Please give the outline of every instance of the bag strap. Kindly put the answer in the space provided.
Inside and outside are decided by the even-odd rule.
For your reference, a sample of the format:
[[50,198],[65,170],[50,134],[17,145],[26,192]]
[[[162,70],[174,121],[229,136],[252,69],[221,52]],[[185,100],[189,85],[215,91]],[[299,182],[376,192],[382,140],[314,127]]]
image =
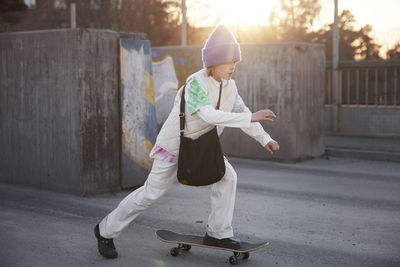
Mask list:
[[222,83],[223,85],[222,80],[220,86],[218,101],[217,104],[216,109],[219,109],[220,105],[220,101],[222,92]]
[[179,115],[180,119],[180,136],[183,137],[185,124],[185,100],[184,96],[185,92],[186,82],[182,90],[180,106],[180,111]]
[[[184,96],[185,94],[186,82],[182,90],[180,107],[180,111],[179,115],[180,119],[180,135],[182,138],[184,134],[185,120],[185,100]],[[221,96],[222,92],[222,81],[221,81],[218,99],[216,109],[219,109],[220,105]]]

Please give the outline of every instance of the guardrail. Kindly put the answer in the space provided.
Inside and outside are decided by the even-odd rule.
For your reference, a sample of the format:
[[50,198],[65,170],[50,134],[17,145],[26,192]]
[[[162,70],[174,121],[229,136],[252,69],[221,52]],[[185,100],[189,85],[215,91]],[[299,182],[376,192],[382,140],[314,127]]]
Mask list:
[[[338,105],[388,106],[400,107],[400,60],[389,60],[387,61],[342,61],[339,63],[338,78]],[[332,64],[327,61],[326,72],[326,85],[325,104],[332,104]]]

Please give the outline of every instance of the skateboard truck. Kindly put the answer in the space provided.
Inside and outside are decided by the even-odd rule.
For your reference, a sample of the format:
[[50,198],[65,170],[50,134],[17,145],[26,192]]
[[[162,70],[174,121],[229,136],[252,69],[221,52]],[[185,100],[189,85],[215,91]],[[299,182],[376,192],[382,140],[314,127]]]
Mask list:
[[173,256],[178,256],[180,251],[189,251],[191,249],[191,245],[181,244],[179,244],[178,247],[171,248],[170,253]]
[[235,265],[239,263],[240,256],[243,260],[245,260],[249,258],[250,254],[249,252],[242,253],[238,252],[233,252],[234,255],[230,256],[229,259],[230,264]]

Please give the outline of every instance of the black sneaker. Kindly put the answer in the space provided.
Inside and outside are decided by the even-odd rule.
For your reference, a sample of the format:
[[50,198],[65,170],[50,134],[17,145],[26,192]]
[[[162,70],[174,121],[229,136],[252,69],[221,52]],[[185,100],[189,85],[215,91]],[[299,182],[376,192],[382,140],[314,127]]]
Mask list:
[[206,233],[203,239],[203,244],[211,246],[215,246],[220,247],[232,249],[239,249],[240,247],[240,242],[236,240],[234,240],[230,238],[218,239],[210,236]]
[[100,235],[99,228],[99,224],[97,224],[94,229],[94,233],[97,239],[98,243],[98,250],[100,254],[106,258],[117,258],[118,254],[117,252],[112,238],[110,239],[105,238]]

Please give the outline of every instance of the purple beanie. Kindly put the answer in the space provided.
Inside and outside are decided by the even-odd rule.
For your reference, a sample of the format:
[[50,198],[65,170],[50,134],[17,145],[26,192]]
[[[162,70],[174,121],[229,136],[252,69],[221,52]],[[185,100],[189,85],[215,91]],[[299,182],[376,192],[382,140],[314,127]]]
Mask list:
[[208,38],[202,51],[202,55],[203,63],[204,67],[209,67],[214,66],[225,63],[235,61],[241,61],[241,55],[240,46],[237,42],[233,34],[229,28],[225,26],[221,25],[215,28]]

